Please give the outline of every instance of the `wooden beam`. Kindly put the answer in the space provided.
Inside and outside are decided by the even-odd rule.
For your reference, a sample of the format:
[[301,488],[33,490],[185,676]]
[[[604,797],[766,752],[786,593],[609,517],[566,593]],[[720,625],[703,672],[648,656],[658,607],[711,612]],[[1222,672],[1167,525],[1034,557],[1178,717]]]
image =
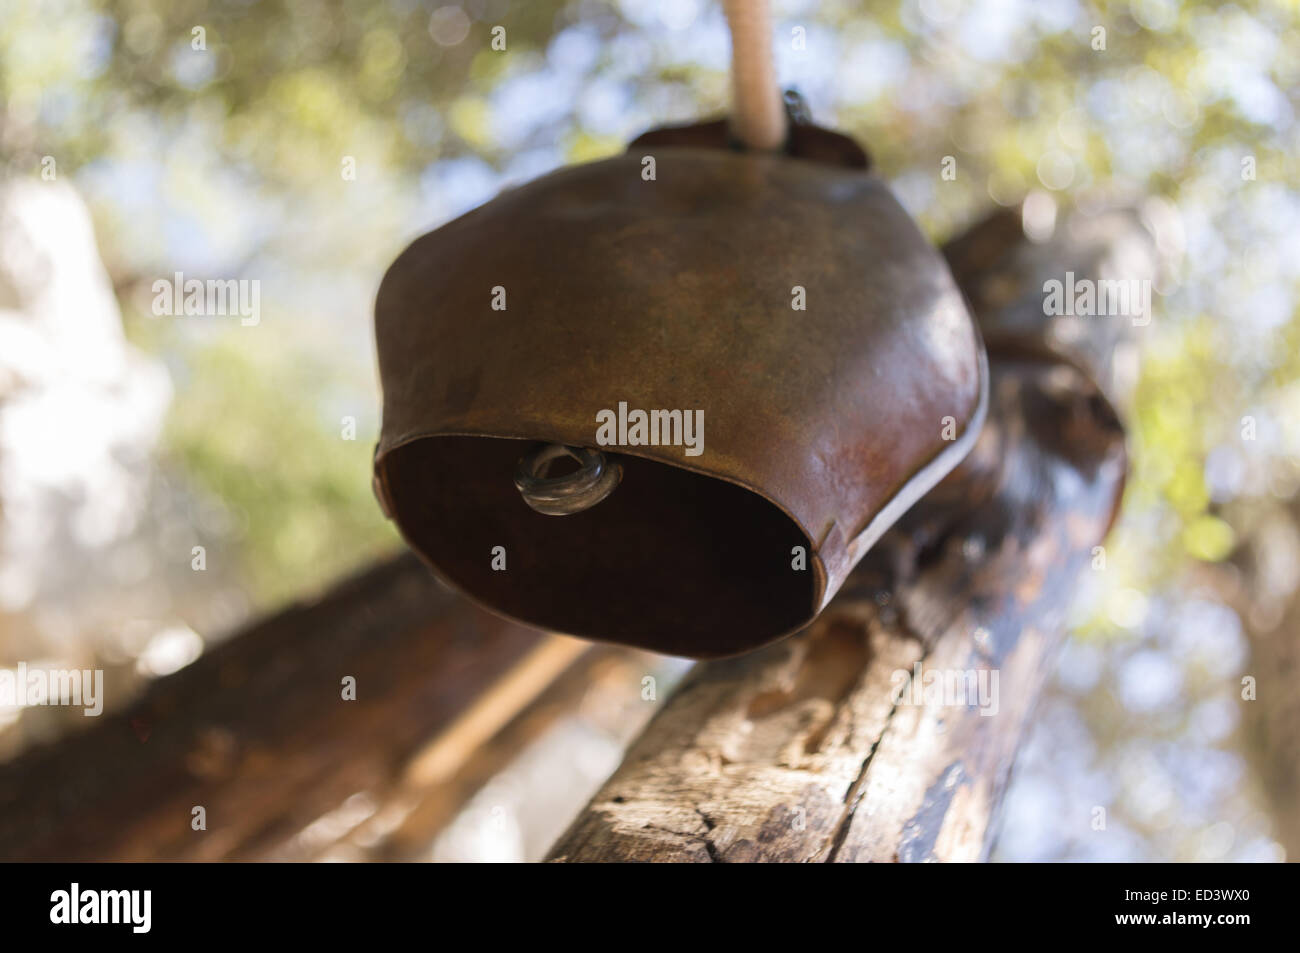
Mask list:
[[[0,860],[189,860],[258,859],[283,850],[297,834],[358,794],[385,805],[397,789],[409,795],[450,784],[463,760],[533,700],[550,680],[583,657],[589,646],[504,622],[442,587],[413,555],[401,555],[346,581],[315,602],[291,608],[233,637],[176,674],[159,680],[124,711],[99,718],[86,730],[0,766]],[[343,677],[356,679],[356,701],[342,699]],[[206,831],[192,829],[193,808],[206,812]]]
[[[1077,278],[1151,277],[1156,257],[1151,237],[1132,215],[1075,216],[1042,246],[1028,240],[1014,212],[990,217],[945,250],[989,340],[992,389],[989,422],[969,459],[917,506],[866,558],[829,609],[801,635],[743,657],[697,666],[551,853],[554,861],[865,861],[977,860],[984,857],[1018,744],[1060,636],[1075,578],[1088,567],[1115,514],[1126,468],[1123,428],[1093,376],[1112,386],[1111,361],[1128,336],[1128,317],[1068,323],[1043,313],[1042,282],[1072,269]],[[957,704],[927,688],[930,677],[971,680],[989,690],[984,704]]]
[[1212,593],[1237,613],[1251,650],[1251,660],[1239,689],[1242,718],[1242,749],[1258,780],[1259,788],[1271,816],[1274,834],[1289,861],[1300,859],[1300,695],[1294,688],[1300,677],[1300,526],[1300,494],[1282,502],[1273,496],[1254,499],[1241,497],[1223,511],[1238,535],[1237,547],[1228,562],[1196,566],[1192,584]]

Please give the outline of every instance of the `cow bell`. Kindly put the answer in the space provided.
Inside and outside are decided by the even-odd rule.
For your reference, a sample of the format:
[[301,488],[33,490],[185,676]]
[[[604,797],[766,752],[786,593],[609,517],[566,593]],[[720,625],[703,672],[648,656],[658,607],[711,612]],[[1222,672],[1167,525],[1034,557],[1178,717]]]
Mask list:
[[412,243],[389,268],[378,293],[375,318],[384,401],[382,431],[375,458],[375,494],[406,540],[443,579],[497,613],[552,631],[698,658],[738,654],[795,631],[814,618],[875,540],[968,453],[983,420],[988,377],[981,340],[947,267],[851,139],[811,125],[795,125],[782,154],[744,153],[730,142],[723,121],[649,132],[618,157],[563,169],[503,194]]

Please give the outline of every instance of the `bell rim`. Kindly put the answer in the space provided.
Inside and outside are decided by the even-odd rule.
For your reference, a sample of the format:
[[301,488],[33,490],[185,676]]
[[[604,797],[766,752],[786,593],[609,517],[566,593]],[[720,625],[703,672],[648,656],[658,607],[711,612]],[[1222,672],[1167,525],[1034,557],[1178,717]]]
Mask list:
[[[654,446],[620,446],[604,448],[633,459],[664,465],[695,478],[706,478],[743,491],[790,525],[810,551],[813,567],[796,625],[775,633],[767,628],[735,652],[676,646],[685,657],[722,658],[775,642],[807,626],[838,592],[857,563],[913,505],[959,465],[974,448],[986,420],[989,397],[987,357],[979,328],[947,265],[909,217],[885,179],[871,168],[844,168],[782,156],[759,156],[722,152],[690,145],[662,144],[653,149],[661,159],[671,155],[717,173],[735,161],[805,170],[782,187],[781,202],[804,204],[803,183],[814,201],[822,194],[848,211],[829,217],[829,227],[854,229],[851,203],[896,224],[911,223],[902,236],[917,247],[884,256],[887,264],[934,258],[934,280],[916,279],[911,283],[925,295],[927,319],[969,336],[953,345],[952,368],[923,381],[903,379],[904,386],[922,387],[927,396],[935,382],[949,381],[946,401],[929,398],[930,409],[954,415],[960,430],[953,440],[940,440],[914,412],[910,422],[927,453],[909,453],[904,461],[872,465],[891,432],[887,427],[878,437],[838,438],[820,443],[860,453],[874,442],[877,450],[863,457],[864,469],[847,468],[824,477],[814,463],[814,487],[805,494],[793,465],[745,462],[752,447],[743,440],[729,442],[723,452],[697,460]],[[377,294],[375,320],[382,381],[397,380],[401,414],[386,420],[375,449],[374,472],[382,504],[404,539],[445,582],[493,613],[535,628],[539,625],[518,614],[528,607],[502,610],[491,596],[478,598],[449,578],[435,547],[427,553],[411,541],[419,532],[418,519],[406,507],[396,508],[389,490],[405,480],[406,468],[387,458],[403,448],[437,438],[461,438],[520,442],[521,448],[537,441],[592,446],[592,434],[571,420],[572,414],[528,415],[527,421],[498,413],[473,413],[464,405],[447,406],[446,398],[421,411],[409,383],[412,372],[428,372],[404,358],[409,348],[393,330],[411,309],[402,297],[425,282],[421,261],[440,253],[436,236],[457,224],[491,233],[490,222],[467,224],[513,192],[544,186],[563,191],[565,177],[612,174],[637,159],[629,152],[561,168],[512,190],[411,241],[390,267]],[[885,311],[852,305],[843,313],[861,315],[860,325],[868,335],[878,327],[891,328]],[[815,432],[793,444],[760,443],[766,456],[789,455],[791,450],[820,450]],[[657,649],[616,634],[551,626],[549,631],[570,631],[584,638]],[[835,505],[823,505],[818,499],[837,499],[825,491],[836,481],[861,487]],[[850,194],[832,195],[836,180],[856,183]],[[628,202],[624,217],[634,222],[640,198]],[[385,374],[385,345],[394,356],[394,366]],[[890,330],[889,346],[901,347],[902,335]],[[655,405],[677,406],[671,399]],[[869,282],[863,289],[869,295],[874,289]],[[889,395],[876,384],[882,400]],[[444,242],[456,237],[445,232]],[[968,358],[958,356],[968,347]]]

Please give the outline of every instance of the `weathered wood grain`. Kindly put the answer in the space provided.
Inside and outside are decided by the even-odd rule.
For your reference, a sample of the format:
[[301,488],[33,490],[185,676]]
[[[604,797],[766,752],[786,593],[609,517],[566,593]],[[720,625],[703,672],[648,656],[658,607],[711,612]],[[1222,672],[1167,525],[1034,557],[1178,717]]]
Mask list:
[[[1043,247],[1027,241],[1012,213],[1002,213],[978,226],[946,250],[989,338],[992,385],[989,421],[972,455],[871,552],[830,608],[800,636],[737,659],[698,666],[549,855],[555,861],[866,861],[978,860],[984,857],[1017,746],[1059,639],[1073,584],[1109,528],[1122,490],[1126,465],[1123,428],[1092,374],[1102,377],[1129,332],[1102,319],[1093,327],[1072,322],[1067,333],[1042,310],[1041,282],[1068,269],[1093,279],[1121,271],[1148,278],[1156,260],[1150,237],[1131,214],[1109,213],[1107,219],[1069,222]],[[910,694],[915,676],[997,676],[997,713]]]
[[[544,651],[554,638],[493,617],[438,584],[414,556],[404,555],[348,580],[314,603],[298,606],[254,625],[179,672],[154,683],[140,699],[118,714],[106,714],[80,733],[0,766],[0,860],[210,860],[302,855],[292,840],[304,829],[360,793],[382,805],[397,788],[407,795],[424,791],[407,774],[424,752],[438,775],[428,787],[447,787],[441,810],[472,791],[457,778],[455,761],[514,714],[504,708],[468,716],[502,679],[518,676],[543,649],[550,677],[588,649],[570,639],[568,652]],[[356,701],[341,699],[343,677],[356,678]],[[192,830],[192,808],[205,808],[207,830]],[[510,705],[525,706],[533,696],[517,692]]]

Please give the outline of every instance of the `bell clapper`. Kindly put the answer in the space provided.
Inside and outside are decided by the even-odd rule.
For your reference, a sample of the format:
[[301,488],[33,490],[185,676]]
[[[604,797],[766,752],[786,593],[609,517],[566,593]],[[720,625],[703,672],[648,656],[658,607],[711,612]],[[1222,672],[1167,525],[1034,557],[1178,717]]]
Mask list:
[[[519,460],[514,481],[527,506],[544,515],[566,516],[587,510],[604,500],[618,485],[622,477],[622,468],[597,449],[573,447],[553,443],[539,445]],[[574,472],[551,478],[547,476],[552,464],[566,455],[580,465]]]

